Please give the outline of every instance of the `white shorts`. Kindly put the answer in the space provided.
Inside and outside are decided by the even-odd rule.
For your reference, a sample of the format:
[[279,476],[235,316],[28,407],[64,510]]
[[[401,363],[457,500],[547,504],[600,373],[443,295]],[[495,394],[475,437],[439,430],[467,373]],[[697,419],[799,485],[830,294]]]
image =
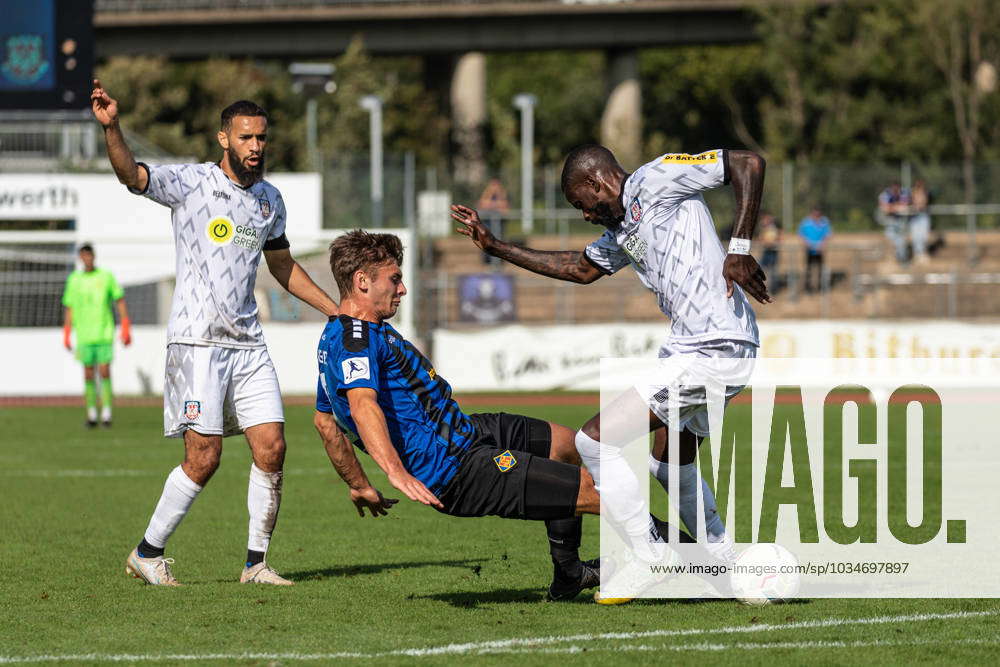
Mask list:
[[189,428],[203,435],[221,435],[225,437],[240,434],[249,427],[263,423],[284,422],[283,408],[279,386],[275,370],[266,348],[239,349],[214,346],[200,346],[174,343],[167,346],[166,369],[164,389],[164,434],[168,437],[183,437],[184,432]]
[[727,403],[743,389],[749,379],[757,353],[757,346],[750,342],[726,339],[697,343],[680,343],[668,341],[659,349],[660,367],[653,383],[637,388],[646,400],[651,411],[662,421],[678,431],[688,430],[701,437],[709,436],[708,392],[717,392]]

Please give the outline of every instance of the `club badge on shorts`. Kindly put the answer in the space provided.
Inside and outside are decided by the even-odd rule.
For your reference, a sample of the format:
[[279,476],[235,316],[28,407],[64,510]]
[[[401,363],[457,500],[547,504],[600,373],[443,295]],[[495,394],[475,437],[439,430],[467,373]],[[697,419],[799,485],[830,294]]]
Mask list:
[[186,419],[193,421],[199,418],[201,413],[200,406],[200,401],[190,400],[184,402],[184,415]]
[[516,466],[517,461],[510,451],[509,449],[499,455],[493,458],[499,470],[504,473]]

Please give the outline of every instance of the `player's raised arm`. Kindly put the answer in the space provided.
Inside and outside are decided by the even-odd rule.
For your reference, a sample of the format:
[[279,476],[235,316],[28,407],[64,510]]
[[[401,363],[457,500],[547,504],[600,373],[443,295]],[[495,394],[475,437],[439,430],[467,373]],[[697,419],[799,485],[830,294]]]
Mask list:
[[729,251],[723,266],[723,275],[726,280],[728,296],[733,296],[733,283],[738,284],[761,304],[772,302],[765,283],[766,276],[756,261],[749,253],[749,245],[755,229],[760,208],[766,163],[762,157],[752,151],[730,150],[728,154],[730,178],[736,200],[736,214]]
[[391,442],[385,416],[377,401],[375,389],[359,388],[346,391],[351,413],[357,427],[359,436],[364,443],[367,451],[372,458],[387,475],[391,484],[413,501],[443,509],[443,504],[427,489],[425,485],[406,470]]
[[113,168],[120,182],[135,191],[141,192],[145,190],[148,182],[148,171],[137,164],[123,136],[119,123],[119,111],[117,101],[109,96],[98,79],[94,79],[91,97],[92,109],[95,118],[103,126],[108,155]]
[[371,512],[372,517],[376,518],[387,514],[389,509],[399,501],[395,499],[387,499],[372,485],[354,451],[353,447],[336,423],[332,414],[316,411],[314,417],[314,425],[320,435],[329,458],[338,474],[350,488],[350,496],[360,516],[364,518],[366,509]]
[[549,277],[581,284],[589,284],[602,277],[604,273],[591,263],[582,251],[541,251],[512,244],[497,238],[482,224],[476,211],[465,206],[456,204],[451,207],[451,217],[462,226],[456,228],[458,232],[470,238],[476,246],[488,254],[502,259],[527,270]]

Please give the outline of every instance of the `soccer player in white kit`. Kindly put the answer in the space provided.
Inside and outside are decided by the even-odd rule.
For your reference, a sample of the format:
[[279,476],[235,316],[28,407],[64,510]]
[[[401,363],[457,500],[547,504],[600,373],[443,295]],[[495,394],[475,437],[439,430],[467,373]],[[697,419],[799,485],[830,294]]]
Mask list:
[[[605,233],[582,251],[540,251],[512,245],[494,237],[471,208],[453,205],[452,217],[462,225],[457,231],[470,237],[483,251],[545,276],[586,284],[630,266],[657,298],[661,311],[672,321],[670,334],[659,349],[659,357],[753,359],[760,344],[754,313],[743,290],[762,303],[770,302],[763,272],[749,251],[760,205],[765,165],[763,158],[749,151],[713,150],[694,155],[681,153],[661,155],[628,175],[608,149],[594,144],[575,148],[567,157],[562,175],[562,189],[569,202],[583,213],[584,220],[606,227]],[[649,409],[649,430],[658,432],[650,462],[651,473],[667,488],[668,474],[666,426],[680,433],[678,512],[690,532],[696,535],[698,486],[702,487],[707,546],[719,558],[732,559],[733,551],[710,489],[697,472],[695,458],[700,439],[709,434],[705,392],[672,396],[665,390],[653,391],[641,398]],[[623,460],[611,470],[601,470],[601,414],[596,414],[576,434],[577,449],[599,487],[633,476]],[[732,183],[737,209],[729,251],[725,253],[701,192]],[[634,540],[645,540],[649,530],[647,514],[637,508],[631,516],[615,517]],[[679,404],[679,423],[670,424],[671,407]],[[727,386],[726,400],[739,392],[741,386]],[[626,598],[597,599],[606,604],[625,602]]]
[[141,542],[126,559],[126,572],[150,584],[178,585],[163,551],[168,540],[218,466],[224,437],[244,433],[252,454],[248,491],[249,528],[248,551],[240,582],[291,585],[268,565],[265,558],[280,506],[285,449],[283,408],[276,373],[265,346],[253,290],[262,253],[270,271],[287,291],[327,315],[337,315],[338,307],[291,256],[285,232],[286,210],[280,192],[263,178],[268,123],[266,111],[250,101],[238,101],[222,111],[218,139],[224,154],[218,163],[149,166],[135,161],[118,124],[118,104],[95,79],[91,98],[93,113],[104,129],[109,158],[119,180],[131,190],[171,209],[176,252],[176,284],[168,328],[164,404],[164,435],[185,439],[185,461],[171,471]]

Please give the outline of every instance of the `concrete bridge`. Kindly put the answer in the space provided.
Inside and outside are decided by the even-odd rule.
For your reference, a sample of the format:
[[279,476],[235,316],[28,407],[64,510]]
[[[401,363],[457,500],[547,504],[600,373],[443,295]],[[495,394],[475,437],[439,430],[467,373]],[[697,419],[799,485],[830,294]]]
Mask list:
[[98,58],[120,55],[164,55],[172,58],[239,57],[269,57],[291,59],[326,58],[341,54],[354,36],[362,34],[367,51],[377,54],[415,54],[430,59],[428,69],[450,93],[454,135],[459,146],[457,170],[478,181],[483,170],[483,141],[480,129],[486,119],[486,51],[569,49],[605,49],[609,58],[604,88],[608,99],[602,119],[602,141],[613,148],[626,165],[640,162],[641,94],[638,77],[638,49],[673,44],[740,42],[756,38],[748,0],[159,0],[96,0],[94,26]]

